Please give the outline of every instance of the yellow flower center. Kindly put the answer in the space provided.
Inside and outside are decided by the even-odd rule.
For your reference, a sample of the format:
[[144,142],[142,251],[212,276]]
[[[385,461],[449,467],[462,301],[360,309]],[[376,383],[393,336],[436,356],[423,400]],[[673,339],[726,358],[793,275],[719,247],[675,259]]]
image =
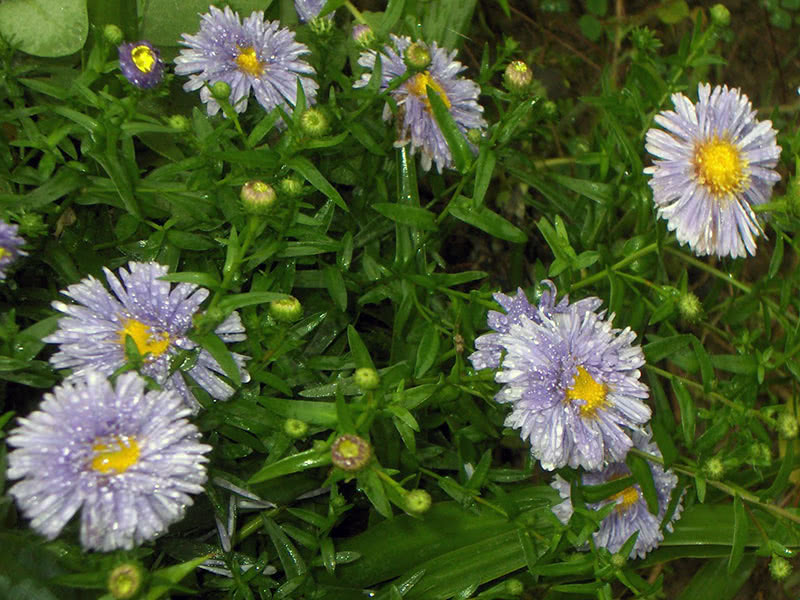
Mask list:
[[134,48],[131,53],[131,57],[136,67],[143,73],[149,73],[153,68],[156,62],[156,59],[151,49],[147,46],[143,45],[139,45]]
[[616,508],[617,512],[622,513],[626,512],[639,500],[640,496],[639,492],[637,491],[635,487],[631,486],[611,496],[611,500],[618,501]]
[[136,463],[140,455],[139,446],[134,437],[122,436],[112,436],[110,439],[100,440],[92,447],[95,454],[91,462],[92,469],[101,473],[106,474],[112,471],[118,474],[124,472]]
[[1,259],[7,254],[9,254],[8,250],[5,249],[7,248],[1,247],[0,248],[0,259]]
[[166,332],[160,332],[156,333],[152,332],[150,327],[141,322],[134,319],[130,319],[125,322],[124,327],[120,332],[120,342],[124,347],[127,335],[131,335],[141,356],[149,353],[152,357],[156,357],[162,354],[168,349],[170,341],[169,336]]
[[704,186],[716,197],[723,197],[742,189],[747,179],[746,167],[747,163],[742,158],[738,148],[729,141],[715,136],[709,140],[700,144],[696,147],[693,161],[697,179]]
[[358,444],[354,441],[348,439],[344,439],[340,441],[337,447],[338,453],[343,457],[348,459],[353,458],[357,458],[360,453],[360,448]]
[[580,412],[582,417],[593,418],[598,410],[602,408],[606,405],[606,397],[608,389],[606,385],[598,382],[581,366],[579,366],[577,375],[574,380],[573,385],[567,390],[565,398],[566,401],[582,400],[586,403],[580,406]]
[[451,103],[440,84],[432,77],[429,71],[425,71],[412,77],[407,84],[407,88],[409,92],[423,100],[426,106],[426,110],[431,113],[431,106],[427,94],[427,87],[429,86],[439,95],[447,109],[450,109]]
[[241,71],[254,77],[262,76],[263,70],[263,64],[256,55],[255,49],[251,46],[246,48],[238,47],[240,54],[235,59],[235,61]]

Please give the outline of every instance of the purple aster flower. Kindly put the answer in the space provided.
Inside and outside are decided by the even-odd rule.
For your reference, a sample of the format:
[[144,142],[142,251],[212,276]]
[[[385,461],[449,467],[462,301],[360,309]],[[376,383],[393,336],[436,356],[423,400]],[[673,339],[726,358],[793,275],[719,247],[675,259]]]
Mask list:
[[479,351],[472,364],[491,366],[498,364],[501,351],[506,351],[494,380],[505,384],[495,398],[498,402],[513,404],[504,425],[521,429],[521,438],[530,440],[532,453],[544,469],[551,470],[567,465],[597,471],[608,461],[622,461],[632,444],[628,433],[650,420],[651,410],[642,400],[648,396],[647,387],[639,381],[639,369],[645,362],[641,347],[633,344],[636,336],[628,327],[624,331],[612,327],[613,314],[606,320],[605,311],[595,312],[601,301],[595,297],[571,304],[564,301],[554,305],[555,287],[547,281],[551,290],[537,307],[533,307],[522,297],[502,300],[510,314],[491,314],[490,325],[499,333],[486,335],[476,341]]
[[[677,484],[678,478],[672,471],[665,471],[663,467],[657,463],[648,460],[656,489],[658,501],[658,514],[654,515],[648,511],[647,505],[639,485],[635,484],[598,503],[590,503],[586,506],[594,511],[613,503],[616,508],[603,519],[593,537],[596,546],[605,548],[612,553],[616,553],[637,530],[639,534],[629,558],[642,558],[661,543],[663,536],[661,525],[670,502],[670,495]],[[581,474],[581,483],[588,486],[599,485],[631,474],[624,461],[609,464],[602,472]],[[553,507],[553,512],[566,525],[573,513],[570,484],[557,474],[551,486],[557,490],[565,501]],[[662,457],[656,445],[649,441],[649,431],[647,435],[634,434],[635,447],[649,454]],[[666,531],[673,531],[672,523],[680,518],[682,507],[680,500],[665,526]]]
[[[302,22],[310,22],[317,18],[322,10],[327,0],[294,0],[295,9],[299,17]],[[334,13],[332,12],[325,16],[329,19],[333,19]]]
[[124,43],[118,46],[120,68],[126,79],[139,88],[153,88],[162,82],[164,74],[164,64],[157,49],[145,40],[132,43]]
[[659,159],[644,171],[654,177],[649,181],[659,216],[667,220],[669,231],[675,231],[679,243],[688,243],[696,254],[738,257],[755,254],[756,247],[755,238],[764,233],[751,205],[765,204],[769,199],[774,185],[781,177],[774,170],[781,152],[771,121],[759,122],[748,98],[737,89],[699,84],[698,101],[695,105],[685,96],[678,93],[671,96],[676,111],[663,111],[655,117],[656,123],[665,129],[650,128],[646,136],[646,150]]
[[[127,270],[119,268],[119,279],[109,270],[104,268],[105,275],[113,294],[108,292],[100,281],[90,276],[63,292],[79,304],[71,304],[55,301],[52,307],[68,316],[59,320],[59,330],[42,339],[47,342],[60,344],[60,349],[49,359],[55,368],[69,368],[74,370],[73,377],[94,369],[109,376],[126,362],[125,344],[127,336],[131,336],[144,360],[142,372],[166,388],[176,390],[193,410],[198,410],[199,404],[178,370],[171,372],[171,360],[180,350],[197,350],[198,346],[186,336],[192,325],[192,317],[209,294],[208,290],[189,283],[180,283],[173,288],[170,282],[158,280],[167,274],[167,267],[153,262],[145,263],[130,262]],[[219,377],[224,371],[213,357],[204,349],[199,349],[194,366],[187,373],[216,400],[229,399],[234,389]],[[244,341],[246,334],[238,313],[233,312],[214,331],[226,343]],[[233,352],[243,382],[249,381],[249,375],[244,368],[246,357]]]
[[56,537],[73,515],[81,509],[80,539],[84,548],[103,551],[132,548],[163,533],[169,525],[181,519],[187,506],[193,504],[190,495],[202,492],[206,478],[205,455],[212,447],[199,442],[198,429],[185,418],[191,411],[174,391],[145,391],[145,382],[138,374],[130,372],[119,376],[114,387],[101,373],[89,371],[84,378],[68,381],[44,396],[40,409],[19,420],[20,425],[9,433],[8,442],[14,449],[8,455],[8,478],[21,480],[11,487],[10,492],[35,530],[49,539]]
[[[484,334],[475,340],[476,351],[468,357],[475,369],[496,368],[500,365],[503,347],[497,342],[498,334],[508,333],[511,324],[520,324],[520,316],[523,315],[539,324],[537,308],[529,302],[522,288],[518,288],[516,296],[512,297],[498,292],[492,295],[507,313],[505,314],[495,311],[489,311],[487,318],[488,326],[498,333]],[[542,290],[538,307],[545,314],[549,316],[555,312],[566,312],[570,310],[577,310],[582,312],[593,311],[603,303],[599,298],[590,297],[569,305],[568,296],[564,296],[559,303],[555,304],[556,289],[551,280],[543,280],[541,283],[547,288]]]
[[186,46],[175,59],[177,75],[189,75],[189,81],[183,86],[186,91],[200,90],[201,100],[206,103],[208,115],[215,115],[220,108],[207,86],[222,81],[230,85],[231,91],[229,101],[238,113],[246,110],[251,87],[257,100],[269,112],[278,105],[295,105],[299,77],[308,106],[314,103],[318,86],[314,80],[303,75],[314,75],[315,69],[299,57],[310,52],[306,46],[295,41],[295,33],[286,28],[281,28],[278,21],[266,22],[262,11],[254,12],[242,22],[238,14],[227,7],[223,11],[211,5],[208,13],[202,15],[200,30],[196,35],[183,34],[182,44]]
[[[395,143],[402,146],[410,141],[413,152],[422,149],[422,166],[427,171],[434,161],[439,172],[453,165],[451,152],[433,115],[427,93],[428,86],[439,94],[461,132],[466,134],[468,130],[486,128],[486,123],[482,116],[483,108],[476,102],[481,89],[474,81],[457,76],[465,67],[455,59],[456,51],[450,52],[434,43],[429,47],[430,61],[427,70],[417,73],[391,93],[400,109],[399,134],[402,138]],[[391,35],[392,44],[384,46],[381,56],[381,89],[385,90],[393,80],[406,76],[407,67],[403,57],[411,42],[410,38]],[[364,51],[357,62],[364,67],[374,70],[377,55],[375,51]],[[353,85],[357,88],[367,86],[372,73],[367,72]],[[392,116],[388,104],[384,108],[383,117],[386,121]]]
[[16,224],[8,224],[0,219],[0,280],[6,279],[6,269],[20,256],[28,255],[27,253],[19,248],[26,242],[23,238],[17,235],[18,227]]

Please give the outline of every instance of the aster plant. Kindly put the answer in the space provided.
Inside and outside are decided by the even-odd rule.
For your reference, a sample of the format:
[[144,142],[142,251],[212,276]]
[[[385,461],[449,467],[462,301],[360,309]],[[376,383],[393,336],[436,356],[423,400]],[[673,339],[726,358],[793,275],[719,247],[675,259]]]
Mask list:
[[20,480],[11,487],[10,492],[34,529],[48,539],[54,539],[75,514],[80,511],[80,540],[84,548],[102,551],[133,548],[164,533],[171,524],[181,519],[187,507],[193,503],[191,495],[202,492],[206,478],[205,455],[212,448],[200,442],[198,429],[185,418],[192,412],[175,391],[145,391],[145,380],[133,372],[122,374],[114,385],[98,371],[87,371],[84,377],[65,382],[46,395],[38,410],[19,420],[19,425],[9,433],[8,478]]
[[242,21],[237,13],[226,6],[223,11],[211,5],[208,13],[202,14],[200,30],[195,35],[183,34],[182,44],[186,46],[175,59],[177,75],[189,75],[189,80],[182,88],[187,91],[200,91],[201,100],[205,103],[209,115],[214,115],[221,109],[208,87],[218,82],[227,83],[231,89],[229,102],[239,114],[247,109],[249,96],[252,89],[258,103],[268,112],[277,106],[292,107],[296,104],[298,79],[308,105],[314,104],[318,85],[309,75],[315,75],[314,68],[301,58],[310,49],[295,40],[295,34],[277,21],[265,21],[263,11],[256,11]]
[[[224,371],[213,357],[186,336],[192,326],[192,318],[209,294],[208,290],[189,283],[179,283],[173,288],[171,283],[158,279],[167,274],[167,267],[153,262],[145,263],[130,262],[127,269],[119,268],[118,277],[105,267],[104,271],[111,293],[95,278],[90,276],[67,288],[63,293],[78,303],[74,305],[55,300],[53,307],[67,316],[60,319],[58,330],[43,340],[60,346],[50,361],[56,369],[72,369],[74,376],[80,376],[89,371],[98,371],[109,376],[126,363],[126,342],[131,338],[143,360],[141,372],[166,388],[176,391],[194,411],[200,406],[178,369],[174,369],[171,360],[181,351],[197,352],[195,364],[188,370],[188,375],[215,399],[228,399],[234,392],[233,388],[219,377]],[[247,339],[238,313],[233,312],[214,330],[223,342],[230,343]],[[244,366],[246,357],[233,353],[242,381],[250,381]]]
[[163,81],[164,73],[164,64],[159,52],[153,45],[146,41],[139,41],[131,43],[124,43],[118,46],[118,53],[121,72],[127,80],[137,87],[145,89],[155,87]]
[[735,258],[755,254],[757,237],[763,234],[763,229],[752,207],[769,202],[774,184],[781,178],[774,170],[781,152],[771,121],[758,121],[749,99],[737,89],[700,83],[698,87],[698,102],[694,104],[683,94],[678,93],[671,95],[675,111],[664,111],[655,116],[655,122],[664,129],[652,128],[646,134],[646,150],[658,159],[644,171],[653,177],[649,182],[659,216],[667,220],[669,230],[674,231],[679,242],[690,246],[697,255],[729,256]]
[[[422,167],[427,171],[435,163],[439,172],[454,165],[452,155],[439,126],[434,118],[427,90],[430,86],[443,101],[459,130],[466,135],[469,130],[481,130],[487,126],[482,116],[483,108],[477,101],[480,90],[479,86],[471,80],[457,75],[466,68],[455,59],[456,51],[449,52],[434,42],[427,49],[431,60],[425,69],[409,77],[407,81],[390,93],[400,110],[397,116],[399,137],[395,145],[411,144],[412,154],[420,150]],[[406,76],[408,68],[403,56],[412,43],[411,38],[390,35],[391,43],[384,46],[381,52],[381,90],[385,90],[395,80]],[[371,71],[375,69],[377,53],[371,50],[362,52],[358,61],[359,65],[368,69],[353,86],[357,88],[366,86],[371,78]],[[383,111],[384,120],[390,119],[393,113],[387,103]]]
[[26,242],[18,233],[18,226],[14,224],[9,224],[4,221],[0,220],[0,280],[4,280],[7,275],[7,268],[20,257],[28,254],[20,248]]
[[[638,536],[630,552],[629,558],[644,558],[646,554],[660,545],[664,538],[662,528],[678,478],[673,472],[652,461],[648,461],[656,491],[658,503],[658,514],[650,514],[640,485],[636,483],[601,501],[587,504],[587,508],[595,511],[614,503],[614,510],[603,519],[593,537],[596,546],[605,548],[612,553],[618,552],[633,534],[638,532]],[[587,486],[599,485],[631,475],[630,470],[624,462],[613,462],[598,472],[586,472],[579,476],[581,484]],[[556,475],[551,485],[564,500],[553,507],[553,511],[562,523],[567,524],[574,511],[571,496],[571,485],[559,475]],[[648,433],[644,435],[640,434],[634,435],[635,447],[648,454],[661,458],[660,452]],[[673,523],[680,518],[682,507],[680,498],[663,526],[670,533],[673,529]]]
[[551,291],[537,307],[529,306],[518,296],[515,302],[503,301],[510,309],[504,319],[496,313],[490,316],[490,325],[499,332],[480,337],[475,341],[479,351],[471,357],[476,368],[496,364],[498,351],[504,352],[494,380],[505,385],[495,397],[497,402],[512,404],[512,411],[505,420],[506,426],[520,429],[522,438],[530,441],[532,454],[547,471],[567,466],[599,471],[608,462],[622,461],[632,445],[630,434],[649,420],[652,411],[643,401],[648,395],[647,387],[639,381],[640,367],[644,365],[644,356],[640,347],[634,343],[636,334],[628,328],[621,330],[612,327],[613,315],[606,319],[604,311],[595,312],[601,301],[593,297],[573,304],[554,305],[555,286],[548,282]]

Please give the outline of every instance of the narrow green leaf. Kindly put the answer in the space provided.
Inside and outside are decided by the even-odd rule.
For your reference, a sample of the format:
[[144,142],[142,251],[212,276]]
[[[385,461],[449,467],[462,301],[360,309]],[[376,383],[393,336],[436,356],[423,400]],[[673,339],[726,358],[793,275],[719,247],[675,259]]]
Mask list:
[[430,327],[425,330],[417,350],[414,373],[414,377],[417,379],[421,378],[434,364],[439,355],[440,341],[439,333],[434,327]]
[[305,562],[302,556],[288,538],[284,532],[275,521],[268,517],[262,511],[261,519],[265,529],[270,537],[277,552],[278,556],[287,578],[290,579],[304,575],[308,570]]
[[286,161],[286,165],[301,174],[308,182],[332,201],[343,210],[349,212],[348,207],[339,193],[328,181],[316,167],[307,159],[301,156],[294,156]]
[[286,294],[271,292],[248,292],[244,293],[228,295],[219,302],[218,306],[221,311],[225,314],[244,307],[249,306],[267,303],[288,298]]
[[685,385],[679,379],[672,379],[671,384],[680,408],[681,424],[685,443],[690,449],[694,443],[696,423],[696,411],[694,402]]
[[326,287],[331,298],[338,309],[344,312],[347,308],[348,300],[348,295],[344,279],[341,272],[337,266],[331,265],[324,268]]
[[724,371],[741,374],[755,374],[757,370],[758,365],[754,356],[735,355],[712,355],[711,358],[713,366]]
[[315,448],[286,457],[267,465],[258,471],[249,479],[248,483],[253,484],[259,483],[285,475],[331,464],[331,455],[329,446],[324,448]]
[[698,362],[700,369],[704,392],[710,392],[714,383],[714,368],[710,357],[702,343],[696,337],[692,336],[692,343]]
[[215,333],[203,334],[195,334],[188,335],[190,339],[201,346],[211,354],[223,370],[226,376],[233,382],[234,386],[241,386],[241,376],[239,368],[230,351],[222,340]]
[[630,470],[634,478],[639,485],[646,501],[649,512],[654,515],[659,513],[658,497],[651,469],[647,460],[640,456],[630,453],[626,456],[626,463]]
[[435,222],[436,218],[435,214],[428,210],[420,207],[406,205],[393,203],[372,203],[371,207],[382,215],[396,222],[423,230],[435,230],[437,227]]
[[492,177],[496,162],[496,157],[493,151],[489,147],[484,145],[480,150],[477,162],[472,202],[475,207],[482,205]]
[[180,564],[158,570],[152,573],[152,578],[149,590],[144,597],[145,600],[158,600],[168,593],[172,587],[195,570],[201,564],[212,556],[209,554]]
[[742,562],[739,569],[732,573],[728,573],[725,558],[712,559],[702,565],[689,582],[677,600],[709,600],[712,589],[714,600],[732,600],[750,578],[756,563],[756,555],[748,555]]
[[515,243],[525,243],[528,238],[524,232],[501,216],[484,207],[473,207],[466,198],[460,197],[450,205],[449,213],[456,218],[498,238]]
[[381,480],[374,469],[370,469],[359,476],[359,480],[366,495],[379,514],[387,518],[392,518],[392,510]]
[[170,273],[159,278],[160,280],[174,282],[185,282],[194,284],[213,289],[217,288],[220,284],[219,279],[210,273],[202,272],[180,272],[178,273]]
[[550,177],[561,185],[589,199],[601,204],[607,205],[611,205],[617,192],[616,186],[611,185],[588,180],[578,179],[553,173]]
[[381,20],[376,29],[376,36],[380,39],[385,38],[393,29],[398,20],[402,17],[405,3],[405,0],[389,0],[385,11]]
[[748,533],[748,521],[743,502],[740,496],[735,494],[733,504],[734,514],[733,541],[727,567],[727,571],[729,575],[734,573],[739,566],[743,557],[745,545]]
[[352,325],[347,325],[347,336],[351,354],[355,363],[358,368],[364,367],[375,368],[367,348],[357,331]]
[[439,93],[432,86],[427,85],[427,95],[433,115],[450,150],[455,168],[463,174],[468,170],[473,156],[471,148],[449,111]]
[[645,354],[648,363],[655,363],[681,350],[691,343],[692,336],[683,334],[685,335],[677,335],[651,342],[643,346],[643,350]]

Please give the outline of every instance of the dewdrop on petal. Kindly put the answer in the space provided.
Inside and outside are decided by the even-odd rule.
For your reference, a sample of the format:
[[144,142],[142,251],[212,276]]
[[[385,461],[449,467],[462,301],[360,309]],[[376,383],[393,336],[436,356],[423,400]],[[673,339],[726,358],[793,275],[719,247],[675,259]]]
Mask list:
[[17,233],[19,229],[18,225],[10,224],[0,220],[0,282],[6,278],[6,271],[9,266],[21,256],[27,255],[27,253],[19,248],[26,242]]
[[110,574],[107,583],[107,588],[112,597],[116,600],[129,600],[135,598],[140,592],[144,578],[144,572],[141,566],[135,563],[124,563],[115,567]]
[[333,464],[344,471],[353,472],[363,469],[369,461],[372,455],[371,447],[367,441],[360,437],[352,434],[344,434],[336,439],[331,447],[331,455]]
[[277,196],[273,188],[269,185],[259,180],[251,180],[243,185],[240,192],[240,197],[243,207],[248,213],[256,215],[265,215],[270,213],[275,206],[277,200]]

